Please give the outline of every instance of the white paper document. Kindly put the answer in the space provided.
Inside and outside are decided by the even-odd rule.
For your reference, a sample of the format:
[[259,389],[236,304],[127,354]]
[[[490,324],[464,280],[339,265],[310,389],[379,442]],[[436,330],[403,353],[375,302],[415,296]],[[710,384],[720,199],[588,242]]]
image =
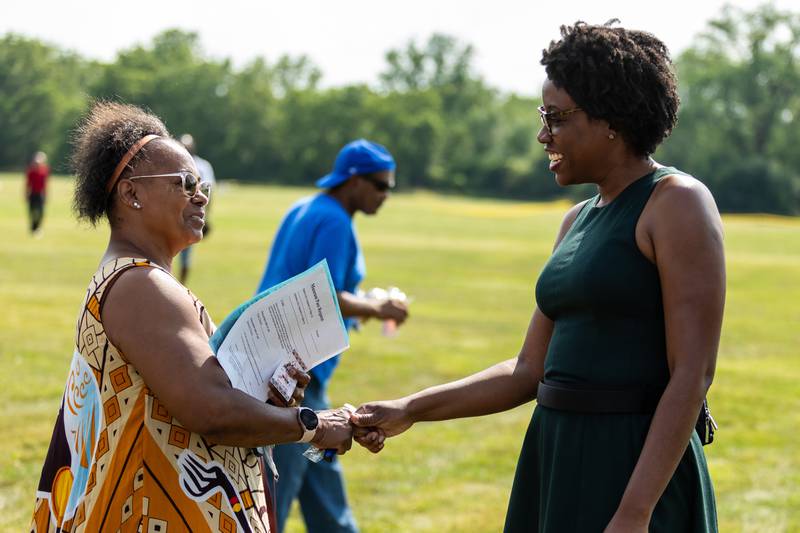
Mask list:
[[219,362],[229,377],[233,386],[263,401],[267,400],[270,379],[288,401],[296,384],[286,372],[288,362],[306,371],[349,348],[348,337],[326,261],[323,260],[306,271],[257,295],[240,306],[224,320],[210,340]]

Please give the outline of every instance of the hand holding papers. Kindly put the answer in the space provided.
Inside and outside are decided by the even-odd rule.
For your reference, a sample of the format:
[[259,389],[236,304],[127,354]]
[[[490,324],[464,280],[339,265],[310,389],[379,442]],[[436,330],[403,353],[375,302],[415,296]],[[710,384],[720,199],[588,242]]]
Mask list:
[[294,391],[297,386],[297,380],[292,369],[296,369],[305,373],[308,369],[303,360],[296,351],[293,351],[291,359],[289,362],[281,365],[277,368],[270,379],[270,383],[278,392],[288,404],[291,404],[291,399]]
[[286,407],[301,406],[305,396],[305,391],[310,382],[311,378],[310,374],[302,370],[297,365],[290,363],[283,365],[291,379],[287,381],[287,386],[291,389],[291,380],[295,381],[294,390],[290,398],[286,399],[283,395],[273,383],[276,377],[277,371],[270,380],[270,389],[268,393],[268,403],[281,407]]
[[211,338],[210,343],[233,386],[263,401],[267,400],[270,379],[288,402],[291,398],[296,382],[288,373],[285,364],[293,364],[304,372],[350,347],[348,337],[326,261],[324,260],[306,271],[257,295],[237,308],[225,319]]

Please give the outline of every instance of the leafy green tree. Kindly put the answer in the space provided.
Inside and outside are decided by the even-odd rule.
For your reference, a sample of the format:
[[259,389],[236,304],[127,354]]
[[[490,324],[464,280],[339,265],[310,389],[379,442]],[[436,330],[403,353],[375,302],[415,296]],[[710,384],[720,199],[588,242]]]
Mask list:
[[780,11],[768,4],[749,12],[728,5],[724,8],[720,18],[713,20],[706,31],[698,37],[695,44],[678,58],[677,65],[681,87],[682,106],[677,129],[662,151],[663,157],[682,166],[706,181],[714,193],[722,209],[737,211],[769,211],[785,213],[800,213],[800,186],[797,181],[800,157],[796,148],[799,134],[794,120],[800,112],[800,14]]
[[[404,100],[393,98],[395,102],[417,100],[430,103],[427,117],[438,114],[439,120],[426,119],[415,126],[425,143],[414,143],[414,149],[403,155],[410,161],[425,162],[414,166],[412,181],[414,185],[446,190],[474,191],[482,188],[487,174],[483,157],[492,147],[498,121],[496,92],[486,86],[473,69],[474,48],[464,44],[449,36],[434,33],[423,46],[411,41],[403,50],[391,50],[386,54],[387,68],[380,76],[383,89],[390,95],[406,95]],[[410,143],[406,142],[403,150],[411,149]]]
[[65,52],[36,40],[13,34],[0,38],[0,166],[20,168],[24,166],[36,150],[43,150],[49,154],[51,162],[58,169],[63,170],[67,149],[67,133],[83,108],[85,99],[82,89],[94,76],[95,66],[72,53]]
[[472,67],[474,48],[470,45],[462,45],[453,37],[441,34],[433,34],[421,48],[415,41],[409,42],[404,50],[391,50],[386,54],[387,68],[379,77],[388,91],[404,92],[417,91],[432,88],[462,87],[475,79]]
[[367,101],[368,105],[365,128],[375,140],[389,146],[398,164],[398,189],[429,187],[431,175],[444,173],[435,158],[440,150],[440,144],[444,136],[445,122],[440,111],[441,103],[439,95],[431,91],[415,91],[411,92],[392,92],[384,94],[373,94]]
[[241,179],[251,179],[267,177],[284,162],[278,131],[281,115],[275,94],[273,73],[266,61],[262,58],[258,58],[244,67],[242,71],[232,76],[228,94],[228,113],[223,122],[217,125],[224,139],[220,147],[224,153],[213,160],[217,172],[224,171],[222,175],[235,176]]
[[224,169],[229,158],[226,147],[226,129],[229,123],[229,94],[235,75],[229,60],[215,61],[206,59],[203,55],[197,34],[178,30],[168,30],[156,36],[150,46],[137,46],[120,52],[114,62],[105,66],[101,76],[91,89],[92,97],[119,100],[148,108],[161,117],[175,136],[187,131],[194,136],[199,153],[214,162],[219,161]]
[[[260,57],[236,70],[229,60],[206,57],[197,33],[167,29],[148,43],[122,50],[112,62],[100,65],[41,42],[12,34],[0,38],[0,166],[21,168],[34,150],[45,149],[57,163],[66,157],[69,132],[91,98],[116,99],[149,108],[162,117],[173,133],[192,132],[200,154],[212,161],[220,177],[306,185],[328,171],[340,146],[356,137],[368,137],[389,146],[398,161],[399,185],[486,195],[543,199],[566,195],[586,195],[586,189],[560,189],[555,183],[535,134],[539,128],[535,99],[502,94],[487,85],[474,69],[474,47],[439,33],[420,43],[414,42],[386,54],[386,67],[375,88],[365,85],[320,89],[321,72],[308,57],[280,56],[273,64]],[[729,6],[676,62],[683,104],[675,132],[656,156],[695,174],[710,186],[723,210],[800,213],[800,128],[795,127],[800,111],[800,65],[800,16],[766,5],[749,13]]]

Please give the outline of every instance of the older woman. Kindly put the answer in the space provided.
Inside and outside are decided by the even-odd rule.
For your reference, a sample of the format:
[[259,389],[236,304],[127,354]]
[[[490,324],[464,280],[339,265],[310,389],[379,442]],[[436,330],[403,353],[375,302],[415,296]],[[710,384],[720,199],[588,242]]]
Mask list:
[[627,29],[579,23],[562,29],[562,39],[551,44],[542,57],[548,77],[543,86],[542,127],[538,134],[559,184],[594,183],[599,194],[569,209],[559,230],[553,254],[541,273],[536,289],[537,303],[520,355],[458,382],[437,386],[399,400],[366,404],[352,418],[358,426],[381,428],[356,438],[375,451],[383,447],[383,438],[405,431],[415,422],[481,415],[508,409],[535,398],[538,402],[520,454],[505,525],[506,532],[678,532],[717,531],[714,495],[700,441],[694,427],[714,371],[724,304],[725,282],[721,221],[711,194],[699,181],[673,168],[662,166],[649,157],[675,124],[679,100],[666,47],[652,35]]
[[[260,455],[252,450],[259,446],[300,440],[344,452],[350,447],[349,414],[344,410],[315,413],[311,410],[265,404],[233,388],[207,343],[214,327],[201,302],[170,274],[171,261],[179,251],[201,239],[210,186],[200,181],[193,159],[183,146],[171,138],[159,119],[134,107],[109,103],[95,105],[77,134],[74,162],[77,178],[74,206],[79,216],[94,224],[106,217],[111,227],[110,241],[96,273],[92,276],[78,319],[75,348],[64,395],[38,489],[32,527],[35,531],[270,531]],[[293,400],[300,400],[309,376],[295,372],[300,384]]]

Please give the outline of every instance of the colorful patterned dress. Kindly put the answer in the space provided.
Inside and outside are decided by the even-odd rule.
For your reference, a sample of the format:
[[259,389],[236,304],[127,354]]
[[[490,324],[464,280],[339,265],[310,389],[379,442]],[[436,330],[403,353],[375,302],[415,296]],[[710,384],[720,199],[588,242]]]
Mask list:
[[[197,532],[265,532],[270,530],[260,459],[248,449],[214,444],[203,437],[184,428],[150,391],[137,371],[106,337],[101,317],[104,296],[121,273],[131,268],[161,268],[144,259],[122,258],[103,264],[92,278],[78,319],[75,349],[61,405],[38,487],[31,532],[97,532],[101,531],[142,532],[190,531]],[[187,290],[205,330],[211,335],[213,325],[201,302]]]

